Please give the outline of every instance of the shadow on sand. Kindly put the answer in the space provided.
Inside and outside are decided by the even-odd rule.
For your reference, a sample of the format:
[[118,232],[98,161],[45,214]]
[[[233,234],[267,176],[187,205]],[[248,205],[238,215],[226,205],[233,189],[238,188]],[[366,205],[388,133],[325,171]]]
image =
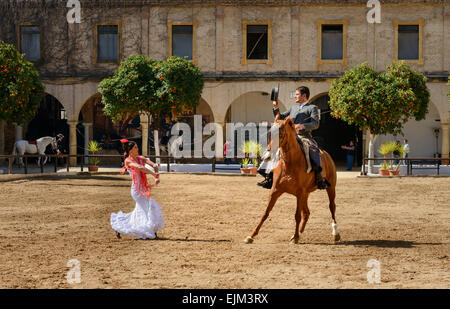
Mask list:
[[349,246],[347,245],[358,246],[374,247],[387,248],[412,248],[416,246],[425,245],[429,246],[438,245],[443,245],[440,243],[423,243],[411,241],[395,240],[357,240],[353,241],[344,241],[333,244],[336,245],[342,245]]
[[[159,241],[165,241],[184,242],[201,242],[218,243],[231,242],[231,240],[221,239],[200,239],[180,238],[171,238],[159,237],[159,236],[155,239],[146,239],[148,242],[148,240]],[[139,239],[134,239],[140,241],[146,241],[142,239],[137,238]]]

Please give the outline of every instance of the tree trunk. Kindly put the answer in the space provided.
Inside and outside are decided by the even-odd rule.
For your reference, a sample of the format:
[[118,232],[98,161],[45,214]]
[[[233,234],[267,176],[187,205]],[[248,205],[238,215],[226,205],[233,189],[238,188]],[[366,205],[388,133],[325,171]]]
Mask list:
[[[5,124],[4,120],[0,120],[0,154],[5,154],[5,133],[4,135],[5,128]],[[0,159],[0,163],[3,163],[4,159]]]
[[[368,158],[374,158],[374,148],[377,135],[373,134],[369,132],[369,145],[368,154]],[[373,172],[374,160],[368,160],[368,174],[373,174]]]

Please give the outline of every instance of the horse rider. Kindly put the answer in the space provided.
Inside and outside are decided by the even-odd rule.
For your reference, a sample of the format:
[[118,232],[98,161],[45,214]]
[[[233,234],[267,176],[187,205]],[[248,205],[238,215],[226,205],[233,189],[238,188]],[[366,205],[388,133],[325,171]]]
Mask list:
[[[280,114],[279,118],[284,119],[289,116],[293,119],[297,133],[297,139],[304,143],[302,144],[309,143],[309,155],[312,169],[315,173],[315,180],[319,189],[325,189],[331,185],[323,178],[321,173],[322,169],[320,161],[320,150],[312,135],[311,131],[319,128],[320,116],[317,106],[309,103],[310,90],[307,86],[302,86],[296,89],[295,96],[296,105],[292,106],[285,113],[280,113],[278,103],[277,101],[273,101],[273,113],[275,117]],[[263,162],[257,172],[266,178],[257,184],[268,189],[272,188],[273,178],[273,173],[271,168],[267,168],[267,162]],[[269,150],[261,158],[267,158],[267,153]],[[276,159],[278,158],[272,158],[272,161]],[[272,164],[273,168],[276,164]]]
[[56,160],[64,153],[64,148],[63,143],[64,135],[60,133],[60,134],[57,135],[56,146],[57,157],[59,157]]

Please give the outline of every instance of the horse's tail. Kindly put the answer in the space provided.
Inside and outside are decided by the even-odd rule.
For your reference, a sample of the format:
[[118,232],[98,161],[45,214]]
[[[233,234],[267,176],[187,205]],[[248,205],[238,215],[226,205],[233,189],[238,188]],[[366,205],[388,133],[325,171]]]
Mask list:
[[17,153],[16,146],[17,142],[15,142],[13,148],[12,155],[16,155]]

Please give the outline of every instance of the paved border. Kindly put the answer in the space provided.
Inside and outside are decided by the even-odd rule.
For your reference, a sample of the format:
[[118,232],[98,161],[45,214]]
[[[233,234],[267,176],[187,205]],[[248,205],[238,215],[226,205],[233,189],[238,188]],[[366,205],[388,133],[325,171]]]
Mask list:
[[[29,179],[82,179],[93,178],[105,176],[119,176],[121,175],[117,172],[102,171],[104,172],[96,172],[92,173],[88,172],[61,172],[55,173],[21,174],[0,174],[0,183],[5,182]],[[416,175],[386,176],[380,176],[376,175],[372,176],[364,175],[359,175],[355,172],[338,172],[338,179],[351,178],[381,179],[394,178],[448,178],[450,175]],[[165,175],[168,174],[199,175],[222,176],[247,177],[257,177],[258,175],[251,174],[229,173],[195,172],[174,172],[170,173],[164,172],[160,173]]]
[[[60,172],[56,173],[22,174],[0,174],[0,182],[5,182],[21,180],[28,179],[60,179],[64,178],[71,179],[78,179],[95,178],[98,176],[120,176],[119,172],[97,172],[93,173],[87,172]],[[201,172],[172,172],[174,173],[161,172],[161,174],[178,174],[201,175],[224,176],[252,177],[256,177],[258,175],[251,174],[229,173],[223,173]]]

